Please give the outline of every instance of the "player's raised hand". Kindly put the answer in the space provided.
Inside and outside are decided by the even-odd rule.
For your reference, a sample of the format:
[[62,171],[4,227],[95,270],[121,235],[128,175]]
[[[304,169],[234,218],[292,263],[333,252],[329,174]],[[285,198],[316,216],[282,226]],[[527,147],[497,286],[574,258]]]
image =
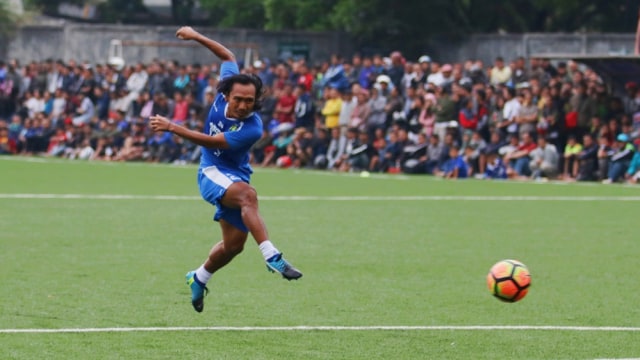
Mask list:
[[171,126],[171,121],[168,119],[160,115],[150,116],[150,120],[149,124],[152,130],[156,132],[161,131],[169,131]]
[[197,36],[199,33],[193,29],[194,28],[188,26],[184,26],[177,30],[176,35],[179,39],[186,40],[194,40]]

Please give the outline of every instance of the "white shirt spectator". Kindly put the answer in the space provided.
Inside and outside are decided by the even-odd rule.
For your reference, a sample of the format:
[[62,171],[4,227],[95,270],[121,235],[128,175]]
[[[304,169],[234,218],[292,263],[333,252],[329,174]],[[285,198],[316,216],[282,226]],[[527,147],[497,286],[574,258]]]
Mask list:
[[[521,105],[517,97],[516,97],[505,103],[503,110],[503,117],[504,121],[508,121],[513,119],[520,111]],[[515,122],[507,127],[507,132],[512,133],[517,133],[518,126]]]
[[52,111],[51,115],[53,119],[57,119],[61,117],[62,116],[66,106],[66,99],[62,97],[55,97],[53,101]]
[[357,98],[352,96],[352,100],[346,101],[343,99],[340,111],[339,118],[339,125],[342,126],[347,126],[349,123],[354,109],[357,104]]
[[29,117],[34,117],[36,113],[44,112],[45,104],[43,99],[36,99],[35,97],[31,97],[25,102],[25,106],[26,106],[29,112]]
[[88,124],[94,115],[95,111],[95,107],[93,103],[89,97],[84,96],[79,109],[78,110],[79,116],[74,117],[72,120],[74,125],[79,126],[83,124]]
[[499,68],[495,66],[491,69],[491,78],[490,80],[491,84],[495,85],[502,84],[509,82],[512,76],[512,71],[510,67],[508,66],[503,66],[502,69]]
[[143,91],[145,87],[148,80],[148,75],[144,70],[132,73],[128,79],[126,84],[129,91],[130,91],[131,95],[137,97],[139,93]]
[[443,72],[437,72],[439,73],[430,74],[427,78],[427,83],[431,83],[438,87],[441,87],[447,84],[451,83],[455,80],[453,76],[446,77],[441,73]]

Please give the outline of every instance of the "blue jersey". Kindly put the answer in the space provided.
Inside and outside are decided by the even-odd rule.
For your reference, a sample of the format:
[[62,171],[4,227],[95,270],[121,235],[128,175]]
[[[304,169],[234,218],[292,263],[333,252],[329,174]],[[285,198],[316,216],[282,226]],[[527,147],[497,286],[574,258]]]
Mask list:
[[451,173],[456,169],[458,169],[458,178],[468,178],[468,166],[463,157],[458,155],[458,157],[450,159],[445,163],[444,167],[444,171],[447,175]]
[[[211,136],[223,133],[229,148],[225,149],[218,149],[202,147],[202,152],[200,164],[200,169],[215,166],[220,169],[231,173],[239,177],[244,181],[248,182],[252,171],[249,161],[249,151],[251,147],[262,135],[263,126],[258,113],[253,113],[246,118],[241,120],[229,118],[225,116],[228,104],[222,94],[218,94],[209,112],[203,132]],[[221,79],[240,73],[235,62],[223,62],[220,69]]]
[[506,167],[503,162],[499,157],[495,161],[486,165],[485,176],[486,178],[495,179],[507,179],[507,171]]

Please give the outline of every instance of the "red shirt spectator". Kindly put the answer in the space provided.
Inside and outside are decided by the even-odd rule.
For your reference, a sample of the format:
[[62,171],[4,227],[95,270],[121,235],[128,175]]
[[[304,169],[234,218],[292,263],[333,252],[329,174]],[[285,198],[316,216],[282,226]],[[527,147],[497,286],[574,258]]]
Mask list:
[[175,121],[180,122],[185,122],[187,119],[189,106],[188,103],[180,92],[176,92],[174,96],[175,104],[174,109],[174,113],[173,117]]
[[294,112],[295,104],[297,99],[292,93],[292,86],[288,84],[284,88],[282,94],[279,99],[276,106],[275,111],[275,118],[281,123],[294,123]]
[[309,73],[307,65],[303,64],[301,65],[300,66],[300,75],[297,82],[300,85],[304,85],[307,92],[310,92],[312,88],[313,82],[313,76]]

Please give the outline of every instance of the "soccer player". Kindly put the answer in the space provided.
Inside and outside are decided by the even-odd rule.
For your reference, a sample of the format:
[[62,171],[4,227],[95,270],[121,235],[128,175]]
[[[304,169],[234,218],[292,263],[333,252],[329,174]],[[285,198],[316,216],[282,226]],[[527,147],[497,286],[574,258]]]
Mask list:
[[261,137],[263,129],[261,120],[257,112],[261,106],[262,83],[258,77],[239,73],[234,54],[221,44],[204,36],[190,27],[181,27],[175,35],[182,40],[194,40],[208,49],[222,61],[217,95],[211,107],[203,132],[194,131],[172,122],[163,116],[155,115],[150,118],[150,125],[153,131],[170,132],[203,147],[198,173],[199,189],[204,200],[218,207],[213,219],[219,222],[222,232],[222,240],[213,247],[207,259],[198,269],[187,273],[186,278],[192,294],[192,305],[197,312],[202,312],[204,296],[209,292],[206,285],[213,273],[227,264],[241,252],[250,232],[257,243],[271,272],[277,272],[288,280],[295,280],[303,275],[284,259],[281,252],[269,241],[267,229],[259,212],[256,191],[249,183],[252,170],[248,162],[250,147]]

